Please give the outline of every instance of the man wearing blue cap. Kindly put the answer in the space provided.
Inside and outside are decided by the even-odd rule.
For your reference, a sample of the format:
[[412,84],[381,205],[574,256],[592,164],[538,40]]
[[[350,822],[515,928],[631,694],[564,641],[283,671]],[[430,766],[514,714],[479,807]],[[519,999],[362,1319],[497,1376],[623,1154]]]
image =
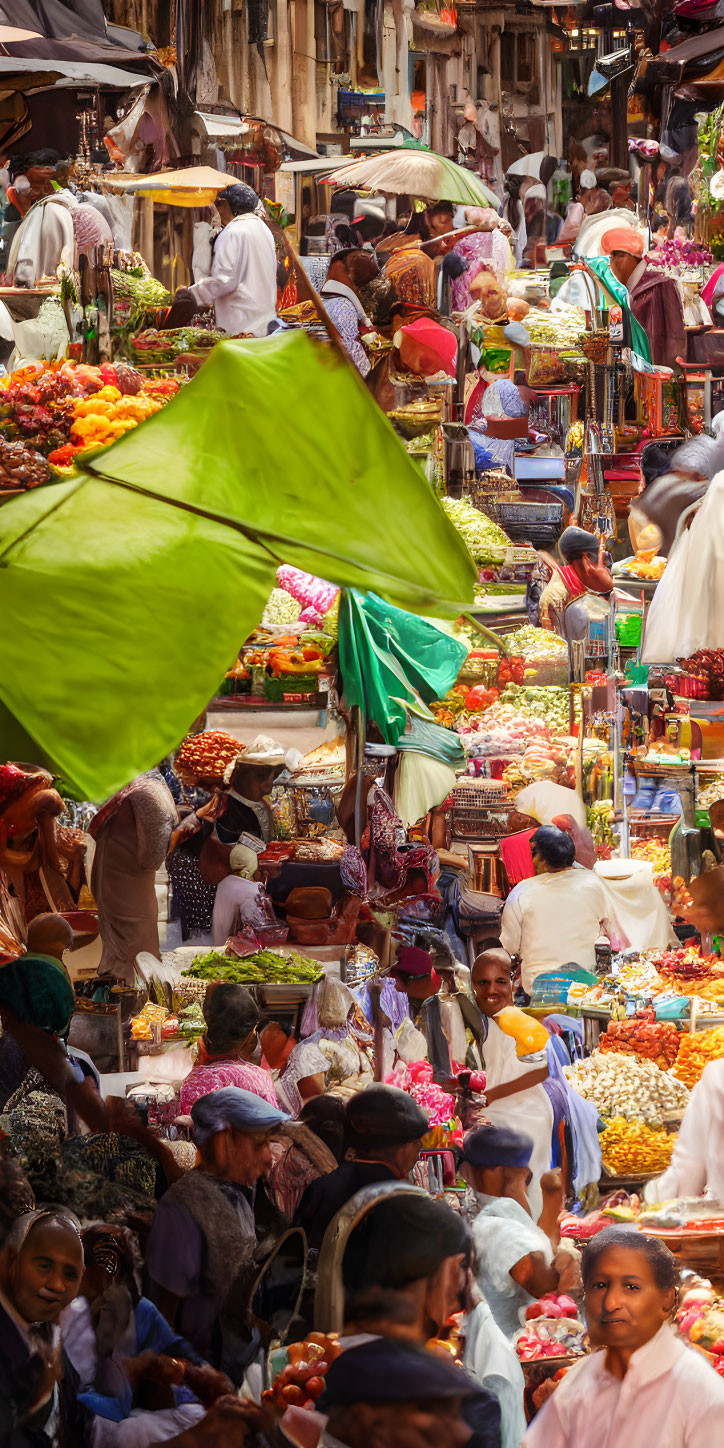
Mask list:
[[473,1236],[478,1266],[478,1281],[495,1320],[509,1338],[521,1327],[520,1309],[558,1286],[558,1273],[553,1263],[553,1252],[550,1240],[532,1219],[526,1193],[531,1177],[530,1163],[533,1147],[532,1139],[520,1132],[503,1127],[481,1126],[468,1131],[464,1140],[462,1158],[463,1175],[476,1193],[480,1210],[473,1223]]
[[200,1165],[180,1178],[159,1200],[146,1251],[146,1266],[153,1289],[152,1295],[164,1315],[207,1361],[222,1369],[238,1384],[257,1344],[247,1322],[257,1240],[254,1209],[255,1185],[271,1164],[270,1137],[289,1118],[262,1098],[237,1087],[225,1087],[198,1099],[191,1108],[194,1140],[201,1157]]
[[223,228],[215,243],[210,276],[177,293],[175,301],[188,297],[201,306],[215,305],[217,327],[230,335],[245,334],[265,336],[276,316],[276,249],[271,231],[257,211],[261,202],[253,188],[238,182],[218,192],[216,206]]

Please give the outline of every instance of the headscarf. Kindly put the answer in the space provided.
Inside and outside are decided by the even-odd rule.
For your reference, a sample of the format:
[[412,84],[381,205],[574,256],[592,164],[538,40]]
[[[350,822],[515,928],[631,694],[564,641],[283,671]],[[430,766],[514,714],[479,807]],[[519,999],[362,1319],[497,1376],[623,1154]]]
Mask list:
[[202,1147],[214,1136],[230,1128],[241,1132],[252,1133],[268,1132],[281,1126],[290,1118],[257,1095],[237,1087],[226,1087],[210,1093],[194,1102],[191,1108],[191,1115],[193,1122],[193,1137],[197,1146]]
[[68,1030],[75,1005],[75,995],[68,973],[59,961],[45,955],[25,955],[0,968],[0,1005],[9,1008],[21,1023],[37,1026],[57,1036],[64,1036]]
[[435,267],[432,259],[413,245],[407,245],[391,254],[384,264],[383,275],[393,283],[399,304],[433,311],[436,307]]
[[258,857],[255,851],[245,845],[237,844],[230,851],[229,863],[232,874],[248,880],[253,880],[258,870]]

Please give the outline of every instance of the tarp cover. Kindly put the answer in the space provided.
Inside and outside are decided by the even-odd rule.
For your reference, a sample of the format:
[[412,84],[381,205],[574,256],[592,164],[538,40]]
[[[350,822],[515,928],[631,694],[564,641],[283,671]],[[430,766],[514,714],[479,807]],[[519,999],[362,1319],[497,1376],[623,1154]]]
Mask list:
[[263,339],[220,343],[195,379],[167,407],[86,464],[86,473],[7,501],[0,510],[0,756],[49,763],[86,799],[101,800],[175,747],[214,693],[242,643],[258,623],[282,560],[338,583],[380,593],[400,607],[436,615],[453,614],[472,599],[475,570],[465,545],[352,366],[298,330]]
[[387,743],[396,745],[406,726],[406,704],[418,712],[420,699],[426,704],[444,696],[454,683],[467,653],[466,648],[427,620],[395,607],[373,594],[365,596],[350,588],[341,599],[339,619],[339,653],[346,700],[349,705],[360,707],[366,719],[375,723]]

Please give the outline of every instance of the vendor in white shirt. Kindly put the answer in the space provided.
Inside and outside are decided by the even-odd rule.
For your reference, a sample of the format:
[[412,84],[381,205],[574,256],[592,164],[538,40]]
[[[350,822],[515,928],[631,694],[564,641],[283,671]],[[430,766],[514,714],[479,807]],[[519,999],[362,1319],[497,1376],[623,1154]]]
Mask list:
[[260,204],[258,194],[248,185],[237,183],[227,187],[217,194],[216,206],[223,228],[215,243],[210,276],[176,293],[175,301],[190,298],[201,307],[214,305],[217,327],[229,335],[246,334],[264,337],[276,316],[277,286],[277,260],[273,236],[265,221],[255,213]]
[[[542,1209],[541,1176],[551,1168],[554,1116],[551,1102],[542,1084],[549,1076],[546,1051],[548,1034],[543,1026],[514,1007],[511,982],[511,959],[503,949],[490,949],[477,956],[472,969],[472,987],[480,1010],[488,1018],[488,1030],[483,1049],[486,1078],[486,1117],[495,1125],[507,1127],[525,1133],[532,1138],[533,1148],[529,1163],[532,1175],[527,1194],[533,1218],[537,1221]],[[525,1042],[530,1036],[530,1050]]]
[[571,836],[554,826],[541,826],[531,838],[530,845],[535,877],[522,881],[513,888],[504,906],[500,936],[503,947],[509,954],[520,957],[523,990],[530,996],[537,976],[556,971],[568,963],[574,963],[584,970],[593,972],[595,967],[595,943],[600,936],[610,934],[606,918],[610,913],[609,899],[602,883],[592,871],[575,866],[575,846]]
[[706,1192],[720,1202],[724,1202],[724,1060],[714,1060],[705,1066],[700,1079],[693,1089],[675,1143],[670,1165],[662,1175],[649,1181],[644,1188],[644,1199],[649,1202],[658,1202],[681,1197],[699,1197]]
[[586,1247],[583,1266],[586,1319],[594,1352],[573,1366],[529,1426],[521,1448],[624,1448],[636,1444],[666,1448],[711,1448],[724,1440],[724,1381],[702,1355],[675,1336],[671,1321],[676,1304],[679,1275],[678,1263],[665,1245],[631,1228],[611,1227],[599,1232]]

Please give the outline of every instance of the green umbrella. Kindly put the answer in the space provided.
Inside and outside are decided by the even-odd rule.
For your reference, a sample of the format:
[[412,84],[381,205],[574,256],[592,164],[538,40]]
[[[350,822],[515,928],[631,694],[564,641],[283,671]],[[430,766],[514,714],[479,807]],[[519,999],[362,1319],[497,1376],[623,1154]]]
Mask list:
[[396,608],[373,594],[365,596],[351,588],[344,595],[339,612],[339,653],[346,700],[352,706],[359,706],[366,720],[375,722],[387,743],[396,745],[407,724],[406,706],[432,720],[432,714],[422,706],[444,696],[454,683],[467,654],[465,646],[436,627],[428,620]]
[[471,600],[475,571],[464,544],[360,379],[333,351],[295,330],[271,338],[221,343],[192,382],[161,412],[86,463],[84,473],[6,502],[0,513],[0,757],[44,761],[63,775],[76,794],[96,801],[104,798],[174,748],[211,696],[262,613],[281,560],[338,583],[377,591],[405,609],[445,614],[445,600]]
[[323,179],[341,187],[357,188],[388,195],[406,195],[431,201],[446,200],[462,206],[499,209],[500,201],[495,192],[474,173],[433,152],[399,148],[393,150],[345,163]]

